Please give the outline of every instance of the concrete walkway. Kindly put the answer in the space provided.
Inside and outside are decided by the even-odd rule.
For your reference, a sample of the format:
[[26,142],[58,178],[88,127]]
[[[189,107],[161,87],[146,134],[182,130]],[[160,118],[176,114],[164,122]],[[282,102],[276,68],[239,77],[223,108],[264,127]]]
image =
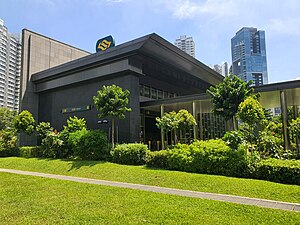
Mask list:
[[140,190],[153,192],[167,194],[189,197],[205,199],[221,201],[241,204],[258,206],[262,207],[293,211],[300,212],[300,204],[295,203],[281,202],[277,201],[254,198],[243,197],[230,195],[201,192],[187,190],[183,190],[171,188],[166,188],[162,187],[145,185],[128,183],[111,181],[93,179],[76,177],[60,175],[50,174],[17,170],[9,169],[4,169],[0,168],[0,172],[12,173],[16,174],[36,176],[41,177],[48,178],[52,178],[61,180],[65,180],[77,182],[93,184],[110,186]]

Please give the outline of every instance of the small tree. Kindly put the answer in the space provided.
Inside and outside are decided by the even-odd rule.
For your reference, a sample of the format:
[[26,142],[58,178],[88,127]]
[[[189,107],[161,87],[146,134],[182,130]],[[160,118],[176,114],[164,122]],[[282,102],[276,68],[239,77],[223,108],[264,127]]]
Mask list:
[[[173,132],[171,131],[175,130],[175,143],[176,141],[176,129],[178,128],[179,124],[179,123],[176,112],[174,111],[172,111],[168,113],[164,113],[164,116],[163,114],[162,118],[157,117],[156,120],[157,121],[156,126],[160,129],[166,130],[164,131],[166,132]],[[167,141],[168,143],[168,140]]]
[[244,101],[247,97],[253,95],[254,89],[250,87],[251,82],[246,83],[242,80],[236,76],[231,74],[225,78],[222,82],[215,87],[211,86],[206,92],[211,96],[211,100],[213,105],[213,112],[220,115],[224,116],[226,120],[233,119],[234,129],[236,129],[236,122],[234,117],[238,110],[239,104]]
[[16,111],[5,108],[0,108],[0,130],[8,129],[13,128],[13,124],[14,118],[17,114],[17,112]]
[[113,117],[112,118],[112,147],[114,150],[114,130],[115,118],[122,119],[126,118],[125,117],[125,113],[131,111],[131,108],[125,107],[127,106],[129,101],[128,98],[130,93],[127,89],[123,91],[121,87],[114,85],[110,86],[105,86],[100,90],[98,90],[97,95],[93,97],[95,107],[99,112],[98,116],[101,118],[109,116]]
[[182,131],[184,132],[184,136],[186,134],[186,130],[191,128],[192,126],[197,125],[197,123],[193,115],[186,110],[184,109],[180,109],[176,116],[178,123],[178,128]]
[[255,127],[257,129],[258,127],[263,125],[265,121],[265,116],[264,111],[261,105],[256,99],[251,96],[244,101],[239,105],[238,112],[238,116],[243,122],[247,124],[247,130],[249,131],[247,135],[249,138],[250,143],[252,146],[252,139],[254,132]]
[[14,120],[14,126],[17,132],[19,132],[23,131],[27,134],[30,135],[34,132],[35,126],[36,125],[35,120],[33,116],[29,111],[25,110],[24,110],[17,115]]

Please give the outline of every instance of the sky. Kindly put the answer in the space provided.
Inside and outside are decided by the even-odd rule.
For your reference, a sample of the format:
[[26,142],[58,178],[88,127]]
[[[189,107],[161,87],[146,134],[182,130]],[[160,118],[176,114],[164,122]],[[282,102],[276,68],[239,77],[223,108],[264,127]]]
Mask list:
[[255,27],[266,32],[266,38],[267,58],[269,83],[291,80],[300,79],[299,59],[300,47],[300,0],[294,0],[0,0],[0,19],[4,20],[5,25],[11,33],[18,33],[25,28],[90,52],[95,52],[95,44],[97,40],[108,35],[113,35],[117,45],[151,33],[155,33],[172,43],[181,35],[193,36],[196,47],[196,58],[207,65],[219,64],[226,61],[231,65],[231,39],[241,27]]

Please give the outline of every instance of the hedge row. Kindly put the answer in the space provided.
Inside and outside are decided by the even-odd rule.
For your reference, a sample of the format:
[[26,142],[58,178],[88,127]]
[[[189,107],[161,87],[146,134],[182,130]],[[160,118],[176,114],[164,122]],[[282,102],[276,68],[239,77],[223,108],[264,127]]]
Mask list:
[[272,159],[263,160],[257,163],[253,172],[252,175],[253,178],[264,180],[267,180],[275,182],[300,185],[300,161],[298,160],[286,160],[274,159],[270,158]]
[[[234,150],[229,147],[221,140],[209,140],[207,141],[196,141],[190,145],[182,144],[175,145],[172,149],[153,152],[148,150],[146,145],[140,144],[121,144],[116,146],[114,150],[110,152],[110,157],[105,157],[109,160],[116,163],[134,165],[146,165],[150,167],[156,167],[165,169],[199,173],[212,174],[240,177],[252,178],[290,184],[300,185],[300,160],[288,160],[272,159],[253,161],[249,160],[246,150],[242,149]],[[14,154],[15,156],[28,157],[42,157],[44,153],[42,147],[31,147],[25,146],[18,149]],[[96,152],[97,157],[102,158]],[[86,139],[91,141],[94,139]]]
[[169,150],[164,150],[156,152],[151,152],[148,156],[146,164],[150,166],[174,170],[199,173],[212,174],[224,175],[228,176],[245,177],[247,174],[247,157],[245,149],[234,150],[227,146],[224,141],[220,140],[209,140],[207,141],[196,141],[190,145],[183,144],[179,144],[175,145],[173,149]]

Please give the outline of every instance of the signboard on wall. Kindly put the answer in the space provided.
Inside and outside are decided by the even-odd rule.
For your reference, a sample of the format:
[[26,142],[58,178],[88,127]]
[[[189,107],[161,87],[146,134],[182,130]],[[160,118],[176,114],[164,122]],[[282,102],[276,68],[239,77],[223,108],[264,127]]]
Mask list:
[[77,107],[67,108],[62,109],[62,111],[61,111],[63,114],[66,113],[79,112],[84,111],[91,110],[91,105],[86,105],[88,106],[81,106]]
[[115,42],[113,37],[110,34],[109,36],[99,39],[96,44],[96,52],[103,51],[107,50],[108,48],[113,47],[115,46]]

